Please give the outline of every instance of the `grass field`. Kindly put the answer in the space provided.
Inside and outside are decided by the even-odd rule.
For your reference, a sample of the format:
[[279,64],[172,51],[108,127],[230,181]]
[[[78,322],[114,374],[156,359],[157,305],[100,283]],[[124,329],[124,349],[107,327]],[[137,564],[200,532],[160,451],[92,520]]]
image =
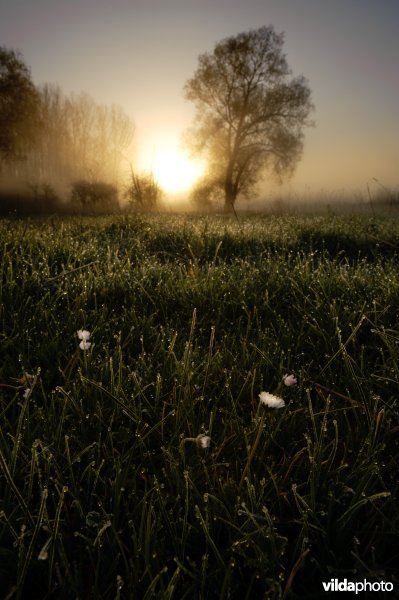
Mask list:
[[[1,221],[0,502],[0,589],[3,598],[94,599],[233,599],[328,598],[321,584],[333,578],[390,582],[399,590],[398,499],[399,417],[399,221],[373,217],[242,217],[239,222],[222,217],[144,216]],[[276,410],[259,402],[262,390],[284,398],[285,406]],[[285,374],[296,374],[298,385],[284,386]],[[78,339],[78,329],[91,333]]]

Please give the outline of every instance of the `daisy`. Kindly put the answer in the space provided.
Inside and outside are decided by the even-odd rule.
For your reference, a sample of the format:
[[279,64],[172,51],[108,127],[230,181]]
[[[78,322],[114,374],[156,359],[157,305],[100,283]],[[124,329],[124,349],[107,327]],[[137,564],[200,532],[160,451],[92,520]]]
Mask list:
[[85,330],[78,330],[77,333],[77,335],[80,340],[87,341],[89,340],[91,335],[89,331]]
[[297,379],[294,374],[289,374],[291,375],[285,374],[283,378],[284,385],[288,386],[292,386],[297,384]]
[[200,435],[196,438],[196,442],[199,447],[203,449],[205,449],[209,448],[211,440],[212,439],[208,436],[204,435]]
[[77,333],[78,338],[81,340],[79,346],[81,350],[87,350],[91,347],[91,342],[87,341],[90,339],[90,332],[86,330],[78,330]]
[[90,348],[91,344],[92,343],[84,340],[82,340],[79,345],[80,349],[84,350],[88,350]]
[[264,391],[259,394],[260,402],[264,404],[269,407],[277,409],[282,408],[286,405],[285,404],[284,400],[280,397],[274,395]]

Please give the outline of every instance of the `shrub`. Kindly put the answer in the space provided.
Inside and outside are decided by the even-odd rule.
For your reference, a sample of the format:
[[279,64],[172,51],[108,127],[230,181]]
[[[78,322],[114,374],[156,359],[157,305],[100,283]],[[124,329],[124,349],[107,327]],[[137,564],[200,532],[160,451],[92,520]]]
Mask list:
[[129,207],[135,210],[153,210],[158,205],[163,193],[152,173],[145,173],[141,175],[137,175],[132,170],[131,177],[131,181],[125,191],[125,197],[128,202]]
[[80,180],[72,183],[71,201],[72,205],[83,212],[93,212],[97,213],[114,212],[119,209],[118,195],[116,187],[111,184],[103,182],[90,182],[86,180]]

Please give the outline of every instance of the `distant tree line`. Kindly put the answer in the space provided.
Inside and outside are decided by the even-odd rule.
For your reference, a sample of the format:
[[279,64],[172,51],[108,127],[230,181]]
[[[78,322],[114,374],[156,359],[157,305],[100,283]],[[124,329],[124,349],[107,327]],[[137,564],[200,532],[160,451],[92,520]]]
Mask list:
[[87,209],[108,206],[113,209],[118,206],[117,190],[122,181],[122,166],[126,159],[124,155],[128,150],[133,140],[134,126],[127,114],[117,105],[108,106],[99,104],[86,93],[66,95],[59,86],[46,84],[36,88],[31,79],[30,71],[21,58],[15,51],[0,46],[0,183],[3,189],[18,190],[23,185],[28,186],[36,203],[42,201],[48,205],[55,204],[58,194],[68,198],[75,208]]

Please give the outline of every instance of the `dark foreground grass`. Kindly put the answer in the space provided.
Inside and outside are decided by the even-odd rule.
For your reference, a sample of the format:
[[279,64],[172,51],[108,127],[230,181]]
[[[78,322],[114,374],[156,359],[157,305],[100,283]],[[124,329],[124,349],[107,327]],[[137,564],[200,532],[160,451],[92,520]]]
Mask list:
[[[399,223],[381,219],[252,217],[238,223],[221,218],[147,217],[1,222],[0,501],[0,592],[3,598],[94,599],[261,599],[329,597],[321,585],[333,578],[390,582],[399,590],[398,507]],[[261,390],[284,396],[286,407],[278,410],[258,404]],[[91,331],[90,349],[79,349],[78,328]],[[299,385],[286,388],[281,381],[286,373],[296,373]],[[200,445],[199,435],[211,437],[209,449]]]

